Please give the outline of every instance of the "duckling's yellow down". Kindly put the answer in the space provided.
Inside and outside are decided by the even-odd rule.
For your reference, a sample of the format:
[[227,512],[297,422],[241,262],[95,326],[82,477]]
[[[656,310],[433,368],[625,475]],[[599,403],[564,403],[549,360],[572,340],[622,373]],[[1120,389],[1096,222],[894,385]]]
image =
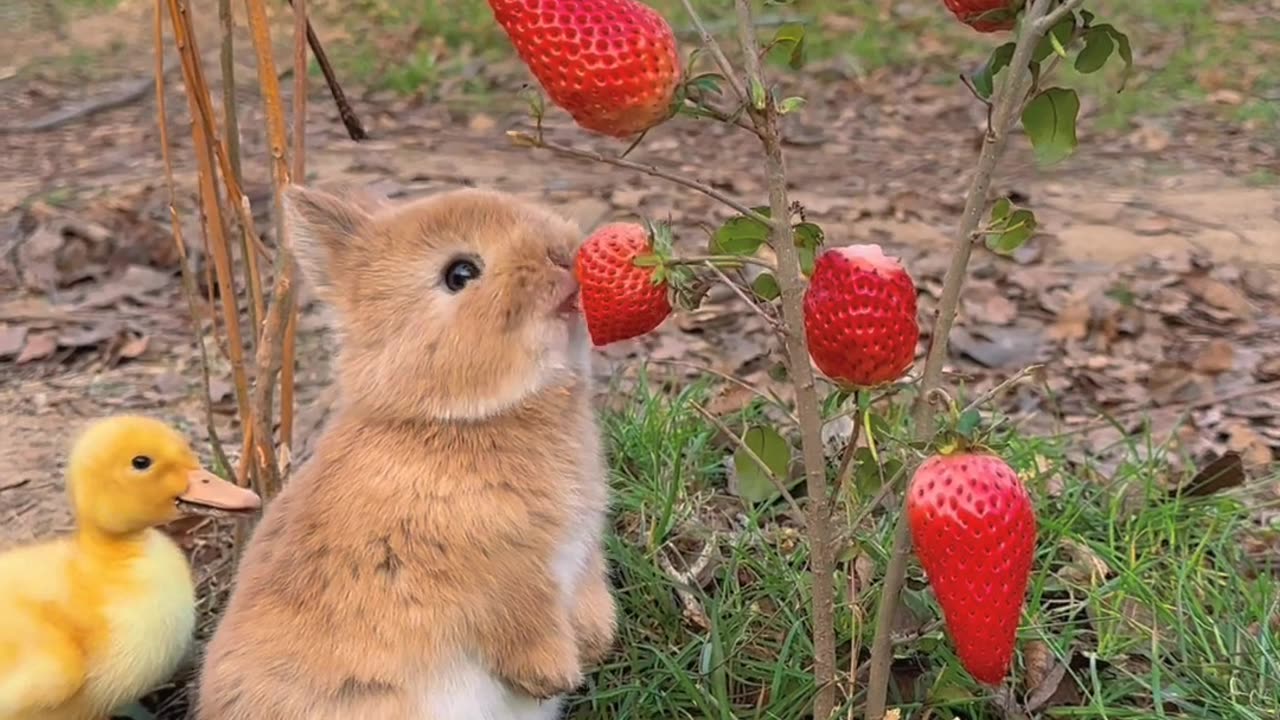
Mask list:
[[187,560],[175,543],[153,527],[177,517],[179,498],[230,509],[255,507],[258,498],[201,470],[186,441],[172,429],[149,418],[117,417],[94,424],[76,442],[68,469],[68,485],[78,524],[73,535],[0,553],[0,720],[101,720],[114,709],[138,698],[170,678],[190,648],[195,620],[193,579]]

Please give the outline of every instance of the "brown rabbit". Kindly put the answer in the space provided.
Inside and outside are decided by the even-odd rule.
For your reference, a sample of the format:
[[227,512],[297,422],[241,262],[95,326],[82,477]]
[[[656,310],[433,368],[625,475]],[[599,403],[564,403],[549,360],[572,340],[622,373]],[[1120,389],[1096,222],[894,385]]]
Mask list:
[[584,665],[598,662],[614,642],[615,610],[602,553],[607,495],[599,431],[590,404],[589,347],[570,264],[581,234],[569,222],[540,207],[497,192],[462,190],[390,207],[295,187],[286,196],[287,217],[299,265],[320,296],[336,310],[341,336],[337,365],[338,406],[309,460],[269,507],[244,556],[227,612],[206,650],[196,717],[203,720],[547,720],[560,715],[560,695],[580,685]]

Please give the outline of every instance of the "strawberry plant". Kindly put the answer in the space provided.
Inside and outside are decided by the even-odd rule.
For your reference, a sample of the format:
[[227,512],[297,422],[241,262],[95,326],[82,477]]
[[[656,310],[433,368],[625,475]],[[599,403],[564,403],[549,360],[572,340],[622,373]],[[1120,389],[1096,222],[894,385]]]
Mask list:
[[[497,19],[549,97],[584,129],[633,142],[608,154],[551,141],[543,135],[543,105],[534,101],[534,131],[509,131],[517,144],[621,167],[679,184],[721,202],[736,213],[709,235],[705,252],[683,255],[638,225],[607,225],[587,242],[578,261],[584,310],[596,345],[648,333],[675,307],[694,307],[711,283],[726,283],[777,331],[786,378],[794,385],[794,406],[783,407],[787,428],[753,427],[736,437],[738,475],[765,478],[776,494],[754,482],[751,500],[782,498],[799,507],[786,478],[797,439],[805,483],[803,500],[812,596],[814,717],[829,720],[836,709],[835,592],[836,540],[857,529],[838,525],[835,507],[863,504],[849,481],[865,463],[916,467],[896,528],[877,607],[863,710],[869,720],[884,718],[893,645],[889,633],[915,535],[920,559],[965,668],[979,681],[998,685],[1007,676],[1035,543],[1035,520],[1026,491],[998,455],[973,441],[984,397],[960,413],[948,402],[940,432],[935,402],[948,396],[941,388],[948,343],[973,249],[979,242],[1001,255],[1015,252],[1038,229],[1034,212],[990,195],[994,171],[1018,124],[1042,166],[1060,162],[1076,151],[1079,98],[1073,89],[1053,83],[1062,63],[1091,74],[1118,57],[1127,72],[1133,57],[1127,36],[1082,7],[1084,0],[943,0],[937,8],[985,35],[1013,34],[962,80],[989,116],[935,315],[926,359],[918,375],[908,377],[919,336],[915,289],[908,271],[877,247],[827,248],[825,234],[789,196],[780,118],[803,111],[804,98],[786,95],[765,70],[765,58],[779,58],[794,70],[805,64],[805,30],[801,23],[784,23],[762,44],[751,0],[735,0],[740,66],[734,64],[688,0],[682,3],[701,41],[682,70],[668,23],[637,0],[489,0]],[[679,173],[627,158],[650,127],[681,115],[720,121],[740,129],[759,143],[768,197],[743,200]],[[879,402],[903,388],[914,389],[913,438],[904,442],[877,432],[870,389],[879,387]],[[832,417],[857,417],[839,462],[828,463],[821,430]]]

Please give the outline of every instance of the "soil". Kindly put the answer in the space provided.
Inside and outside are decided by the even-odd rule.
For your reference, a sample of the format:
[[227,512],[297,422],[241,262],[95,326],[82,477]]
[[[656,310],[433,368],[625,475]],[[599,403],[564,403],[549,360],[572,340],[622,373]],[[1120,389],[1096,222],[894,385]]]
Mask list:
[[[978,250],[949,370],[980,390],[1032,363],[1046,363],[1050,394],[1027,387],[1008,395],[1003,404],[1033,425],[1081,433],[1080,453],[1103,454],[1118,438],[1103,418],[1151,419],[1151,428],[1181,442],[1192,464],[1235,451],[1260,478],[1280,448],[1280,316],[1275,312],[1280,271],[1280,188],[1250,182],[1260,171],[1280,172],[1277,128],[1226,126],[1210,108],[1195,107],[1106,134],[1081,123],[1082,154],[1049,172],[1036,169],[1024,137],[1015,137],[994,191],[1036,211],[1041,230],[1015,258]],[[56,34],[33,8],[0,9],[0,44],[9,49],[0,74],[0,378],[0,548],[70,529],[62,475],[66,446],[87,419],[120,412],[148,413],[179,423],[209,456],[200,368],[171,234],[153,91],[135,92],[150,79],[150,5],[130,0],[111,13],[68,19]],[[931,318],[982,130],[984,111],[961,85],[939,85],[923,72],[889,71],[858,79],[832,64],[801,83],[810,105],[786,130],[793,195],[831,243],[877,242],[906,260],[922,289],[923,318]],[[710,200],[642,174],[510,146],[503,131],[530,126],[518,101],[495,100],[482,107],[347,87],[373,137],[358,144],[346,138],[330,99],[318,79],[309,92],[308,183],[353,183],[399,198],[468,185],[500,188],[545,201],[577,220],[584,228],[638,214],[672,220],[685,247],[704,243],[703,226],[730,215]],[[596,353],[602,379],[625,375],[643,357],[682,377],[706,368],[767,384],[773,358],[764,325],[731,296],[716,292],[700,311],[672,319],[653,335]],[[682,119],[654,130],[629,158],[681,170],[756,205],[766,192],[748,134]],[[239,37],[238,72],[245,182],[264,240],[274,247],[265,135],[247,37]],[[306,302],[300,341],[298,447],[303,448],[332,398],[326,361],[334,347],[322,307]],[[199,275],[204,273],[186,101],[178,72],[169,72],[166,93],[183,231]],[[226,358],[215,352],[213,423],[234,463],[239,436]],[[558,110],[548,117],[548,137],[559,142],[615,154],[621,146],[576,130]],[[127,91],[135,98],[41,132],[34,127],[54,113]],[[207,74],[217,76],[213,11],[198,19]],[[512,99],[527,77],[509,62],[485,69]],[[217,528],[187,523],[180,531],[197,535]],[[198,309],[203,327],[213,313],[203,300]]]

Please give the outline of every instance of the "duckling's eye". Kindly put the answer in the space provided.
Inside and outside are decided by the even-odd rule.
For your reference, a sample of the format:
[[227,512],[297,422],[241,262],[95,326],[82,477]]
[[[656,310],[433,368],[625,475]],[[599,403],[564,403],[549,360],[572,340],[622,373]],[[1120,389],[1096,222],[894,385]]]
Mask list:
[[455,259],[446,266],[442,279],[447,289],[452,293],[456,293],[460,291],[470,282],[480,277],[481,271],[477,263],[471,259]]
[[133,468],[140,471],[148,469],[152,464],[152,460],[150,457],[143,455],[132,457],[131,464]]

